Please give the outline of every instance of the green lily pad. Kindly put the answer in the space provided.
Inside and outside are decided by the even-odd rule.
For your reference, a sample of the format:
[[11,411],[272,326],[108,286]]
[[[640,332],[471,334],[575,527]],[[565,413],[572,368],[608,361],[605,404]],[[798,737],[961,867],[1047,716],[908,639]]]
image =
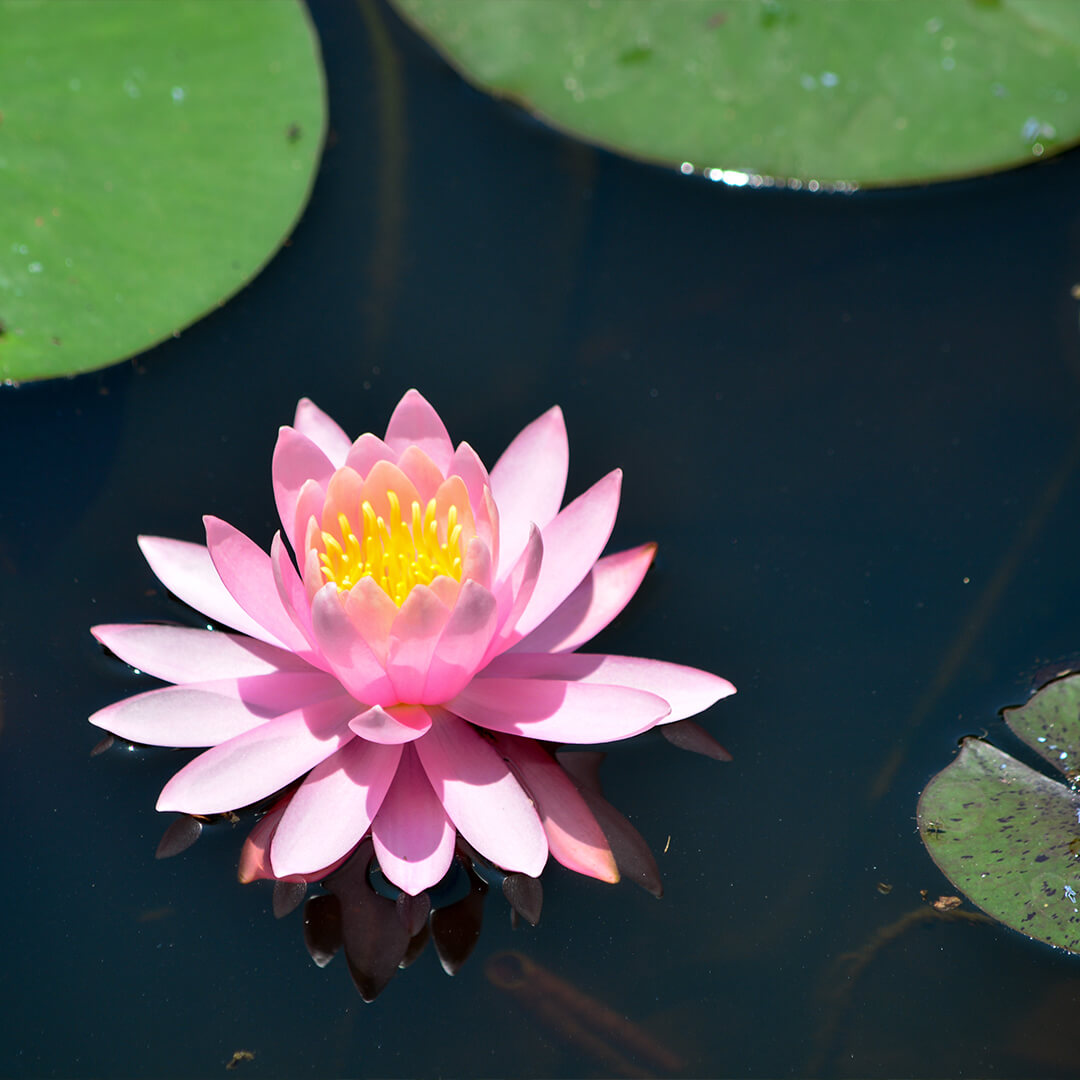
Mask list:
[[327,123],[320,50],[305,8],[295,0],[86,0],[0,0],[0,359],[0,379],[15,381],[88,371],[128,357],[171,335],[215,307],[249,281],[281,245],[308,198]]
[[919,831],[928,850],[948,879],[991,916],[1031,937],[1080,954],[1080,799],[1075,786],[1080,776],[1080,675],[1071,675],[1045,685],[1026,705],[1005,711],[1005,720],[1014,733],[1064,776],[1064,783],[1033,769],[981,739],[966,738],[955,761],[932,779],[920,798],[918,812]]
[[635,157],[700,170],[715,179],[760,185],[785,177],[815,186],[904,184],[975,174],[1020,164],[1080,141],[1080,4],[1058,0],[943,0],[933,3],[902,0],[418,0],[392,0],[400,12],[476,85],[515,100],[572,135]]

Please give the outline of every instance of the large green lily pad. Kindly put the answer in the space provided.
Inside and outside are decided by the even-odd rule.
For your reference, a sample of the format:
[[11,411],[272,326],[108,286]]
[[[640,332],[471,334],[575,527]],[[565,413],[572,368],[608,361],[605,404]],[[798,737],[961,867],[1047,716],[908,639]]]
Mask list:
[[1080,954],[1080,798],[1075,787],[1080,771],[1080,675],[1071,675],[1045,685],[1026,705],[1004,712],[1009,727],[1062,775],[1064,783],[1033,769],[981,739],[966,738],[955,761],[930,781],[917,808],[920,833],[931,855],[949,880],[991,916],[1036,939]]
[[0,0],[0,379],[15,381],[90,370],[130,356],[183,328],[234,293],[265,264],[291,230],[308,196],[325,134],[325,94],[319,47],[305,8],[296,0]]
[[398,9],[476,85],[517,101],[571,134],[632,156],[677,165],[740,185],[793,177],[812,187],[843,184],[894,185],[968,175],[1013,166],[1056,151],[1080,139],[1080,3],[1068,0],[571,0],[393,0]]

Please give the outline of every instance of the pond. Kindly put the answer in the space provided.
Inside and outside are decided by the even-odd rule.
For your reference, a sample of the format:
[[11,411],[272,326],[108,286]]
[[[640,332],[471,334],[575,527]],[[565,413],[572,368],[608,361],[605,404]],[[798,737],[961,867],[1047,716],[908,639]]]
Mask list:
[[[622,159],[572,141],[470,88],[384,7],[313,3],[327,67],[332,131],[311,203],[289,243],[247,290],[175,339],[113,370],[0,393],[7,492],[0,510],[0,779],[7,881],[0,904],[6,930],[0,1073],[10,1076],[185,1076],[217,1074],[239,1050],[238,1076],[910,1075],[1058,1076],[1074,1073],[1080,975],[1076,960],[992,923],[933,915],[926,902],[954,893],[921,844],[914,818],[919,792],[967,734],[982,734],[1021,757],[997,710],[1025,700],[1040,669],[1080,653],[1080,299],[1079,153],[995,176],[910,190],[833,194],[735,188]],[[246,828],[217,823],[187,853],[157,862],[153,853],[169,818],[153,810],[158,790],[189,753],[118,745],[91,759],[99,734],[85,718],[113,700],[157,685],[108,656],[87,632],[95,622],[198,621],[157,583],[135,546],[140,532],[200,541],[202,514],[218,514],[266,546],[278,525],[268,468],[278,428],[308,395],[352,433],[382,429],[401,394],[415,385],[490,465],[521,427],[558,402],[570,434],[570,497],[616,466],[626,475],[611,551],[657,540],[660,553],[639,594],[594,647],[699,666],[729,677],[739,689],[699,721],[732,752],[727,764],[680,752],[654,733],[608,747],[603,787],[656,851],[665,889],[660,901],[628,881],[611,887],[549,865],[539,926],[512,928],[505,900],[492,888],[475,954],[449,979],[430,948],[371,1004],[361,1002],[341,956],[320,971],[305,950],[300,911],[275,921],[269,884],[237,885],[234,869]],[[520,971],[542,979],[543,995],[520,992]]]

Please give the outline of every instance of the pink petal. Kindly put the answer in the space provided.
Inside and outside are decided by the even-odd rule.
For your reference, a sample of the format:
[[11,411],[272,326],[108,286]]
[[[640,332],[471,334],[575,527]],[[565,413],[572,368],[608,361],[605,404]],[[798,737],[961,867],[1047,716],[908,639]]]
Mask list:
[[316,595],[328,582],[322,571],[322,566],[319,555],[320,522],[316,516],[312,515],[308,519],[304,538],[297,549],[303,562],[300,566],[300,573],[310,605]]
[[622,470],[614,470],[563,509],[553,521],[543,528],[544,559],[536,585],[529,603],[514,629],[522,637],[541,623],[560,605],[588,574],[604,548],[614,525],[619,503]]
[[552,756],[533,741],[502,734],[495,734],[495,745],[509,759],[538,808],[551,853],[557,861],[571,870],[612,883],[619,881],[619,874],[612,851],[602,830],[580,794],[576,785]]
[[290,797],[287,793],[273,805],[259,820],[249,834],[242,848],[238,869],[238,880],[243,884],[274,877],[270,864],[269,853],[270,842],[277,825],[287,806]]
[[437,516],[440,521],[445,521],[452,505],[456,510],[458,524],[462,526],[463,540],[466,541],[475,535],[476,527],[468,492],[463,480],[456,476],[449,476],[440,486],[436,494]]
[[508,578],[497,586],[496,598],[498,610],[497,623],[499,629],[487,652],[487,660],[496,655],[519,639],[514,628],[531,599],[543,563],[543,543],[541,534],[534,524],[530,529],[530,534],[526,547]]
[[293,882],[321,880],[337,868],[345,859],[338,860],[310,873],[277,877],[272,870],[270,858],[270,847],[277,827],[294,792],[290,791],[283,796],[267,811],[250,832],[243,846],[238,867],[238,880],[243,884],[262,879],[275,879]]
[[[294,533],[284,533],[297,556],[298,565],[304,570],[303,562],[309,553],[305,544],[309,526],[314,518],[315,528],[319,527],[326,498],[326,486],[314,480],[308,480],[301,486],[296,503]],[[320,585],[325,580],[319,572],[318,579]],[[316,555],[316,568],[320,564]]]
[[371,648],[378,662],[385,666],[389,650],[390,633],[400,610],[394,602],[372,577],[362,577],[348,592],[345,602],[345,610],[351,622]]
[[456,604],[461,588],[461,583],[446,575],[439,575],[434,578],[428,587],[445,606],[449,610]]
[[490,729],[547,741],[573,743],[598,743],[628,738],[652,727],[669,713],[668,703],[657,695],[630,688],[533,678],[475,678],[447,707],[470,722]]
[[372,824],[372,838],[380,868],[387,879],[410,895],[415,895],[438,883],[449,869],[455,846],[455,830],[410,745],[403,748],[397,773]]
[[327,758],[354,736],[348,727],[348,720],[356,711],[356,703],[346,698],[338,698],[296,709],[216,746],[193,760],[168,782],[158,798],[157,809],[197,814],[219,813],[248,805],[270,795]]
[[274,581],[282,606],[308,646],[301,653],[310,662],[322,666],[320,658],[311,651],[317,651],[311,620],[310,605],[305,588],[287,551],[281,533],[277,531],[272,542],[270,556]]
[[284,644],[248,614],[237,602],[222,582],[206,547],[198,544],[152,536],[139,536],[138,541],[143,554],[151,568],[163,585],[179,599],[214,621],[273,645],[280,647]]
[[466,581],[460,592],[455,606],[439,639],[429,664],[423,700],[435,703],[445,702],[462,690],[477,671],[491,641],[496,625],[496,603],[492,593],[474,581]]
[[410,389],[396,406],[388,425],[385,442],[399,458],[409,446],[417,446],[446,474],[453,456],[453,446],[443,423],[437,413],[418,391]]
[[513,647],[516,651],[537,653],[567,651],[577,648],[605,628],[622,610],[638,589],[656,553],[656,543],[649,543],[599,559],[585,579],[547,619]]
[[435,497],[439,487],[445,478],[442,472],[434,463],[419,447],[409,446],[401,456],[397,465],[415,486],[420,498],[421,506],[425,506],[430,499]]
[[310,703],[344,696],[337,681],[316,671],[309,674],[283,673],[250,676],[238,679],[222,679],[160,688],[116,702],[92,714],[90,723],[135,742],[173,747],[204,747],[219,744],[262,725],[270,719]]
[[353,444],[345,463],[359,473],[362,477],[366,477],[371,468],[380,460],[395,461],[397,457],[385,443],[372,433],[364,433]]
[[304,522],[297,523],[296,513],[298,497],[306,481],[314,480],[325,489],[334,470],[334,465],[321,448],[304,434],[287,426],[280,429],[272,460],[272,477],[275,500],[285,535],[294,543],[303,535]]
[[401,747],[379,745],[354,738],[334,754],[315,767],[294,794],[274,834],[271,850],[272,865],[275,877],[314,872],[345,856],[366,833],[393,780],[401,754]]
[[397,495],[402,511],[403,519],[409,520],[409,509],[413,501],[419,502],[419,494],[410,479],[392,462],[380,461],[373,466],[364,481],[362,499],[370,502],[376,515],[389,520],[391,512],[387,492],[392,491]]
[[500,533],[499,577],[503,576],[523,552],[531,523],[542,529],[556,517],[562,502],[567,476],[569,451],[564,418],[559,406],[555,406],[521,431],[503,453],[490,473],[492,491],[499,515]]
[[298,402],[293,427],[317,445],[336,468],[342,466],[350,449],[352,441],[341,427],[330,417],[309,399],[305,397]]
[[239,605],[270,635],[291,651],[306,651],[309,645],[287,612],[279,595],[269,555],[244,534],[220,519],[209,515],[204,517],[208,551],[222,582]]
[[535,808],[499,754],[490,743],[456,716],[441,710],[435,717],[431,731],[413,745],[434,790],[449,817],[463,837],[488,859],[505,870],[522,872],[537,877],[542,870],[548,854],[547,842]]
[[[625,817],[601,795],[595,772],[596,758],[604,755],[584,755],[559,751],[556,756],[561,765],[578,784],[580,793],[605,834],[622,877],[636,882],[657,898],[662,896],[663,888],[657,864],[649,846],[641,835]],[[593,762],[574,762],[574,758],[593,757]]]
[[355,717],[349,723],[350,729],[363,739],[383,745],[397,745],[417,740],[430,729],[432,721],[426,710],[419,706],[399,705],[385,709],[380,706],[374,706]]
[[474,523],[478,534],[487,544],[492,554],[493,567],[499,567],[500,551],[500,535],[499,514],[490,487],[485,487],[482,494],[482,503],[474,507]]
[[448,475],[458,475],[465,485],[472,510],[477,533],[487,545],[492,554],[493,568],[498,566],[499,542],[499,517],[490,489],[490,478],[483,462],[468,443],[462,442],[456,449]]
[[385,671],[364,639],[348,617],[336,586],[329,582],[316,595],[312,604],[312,618],[313,630],[322,654],[350,694],[359,701],[369,704],[393,704],[399,700]]
[[429,587],[417,584],[410,592],[403,603],[390,635],[390,644],[386,670],[394,686],[398,701],[416,703],[424,701],[424,689],[433,653],[450,614],[449,610]]
[[246,636],[180,626],[153,624],[110,624],[93,627],[91,632],[99,642],[127,663],[147,674],[174,683],[199,682],[216,679],[266,674],[280,670],[305,671],[311,668],[292,653]]
[[504,654],[493,661],[482,674],[514,678],[567,680],[575,683],[627,687],[657,695],[669,704],[671,711],[660,723],[671,723],[700,713],[722,698],[735,693],[735,687],[727,680],[699,669],[650,659],[600,654],[534,654],[513,652]]
[[490,590],[492,586],[492,563],[490,551],[485,541],[478,536],[473,536],[466,545],[462,568],[462,583],[472,581],[480,585],[486,590]]
[[360,509],[363,498],[364,480],[358,472],[347,466],[336,470],[326,487],[326,498],[319,518],[322,529],[337,537],[341,535],[339,516],[343,512],[353,528],[359,530],[362,524],[360,518]]
[[462,478],[468,492],[470,502],[475,510],[483,504],[483,494],[485,487],[490,487],[490,477],[481,459],[467,442],[461,442],[455,451],[447,475],[456,475]]

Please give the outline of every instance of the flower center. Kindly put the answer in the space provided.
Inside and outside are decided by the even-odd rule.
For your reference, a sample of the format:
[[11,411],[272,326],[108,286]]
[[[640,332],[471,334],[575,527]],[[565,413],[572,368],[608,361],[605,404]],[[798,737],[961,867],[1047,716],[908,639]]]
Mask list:
[[333,582],[341,590],[349,590],[364,577],[371,577],[399,607],[413,587],[418,584],[428,585],[440,574],[460,581],[462,572],[461,526],[457,521],[457,507],[450,505],[446,518],[444,539],[440,541],[435,499],[431,499],[423,510],[417,500],[412,501],[408,520],[403,520],[400,503],[395,491],[386,491],[390,512],[389,522],[376,514],[370,502],[365,499],[361,505],[362,525],[360,537],[345,513],[338,513],[339,536],[324,530],[321,534],[325,550],[320,556],[321,570],[327,582]]

